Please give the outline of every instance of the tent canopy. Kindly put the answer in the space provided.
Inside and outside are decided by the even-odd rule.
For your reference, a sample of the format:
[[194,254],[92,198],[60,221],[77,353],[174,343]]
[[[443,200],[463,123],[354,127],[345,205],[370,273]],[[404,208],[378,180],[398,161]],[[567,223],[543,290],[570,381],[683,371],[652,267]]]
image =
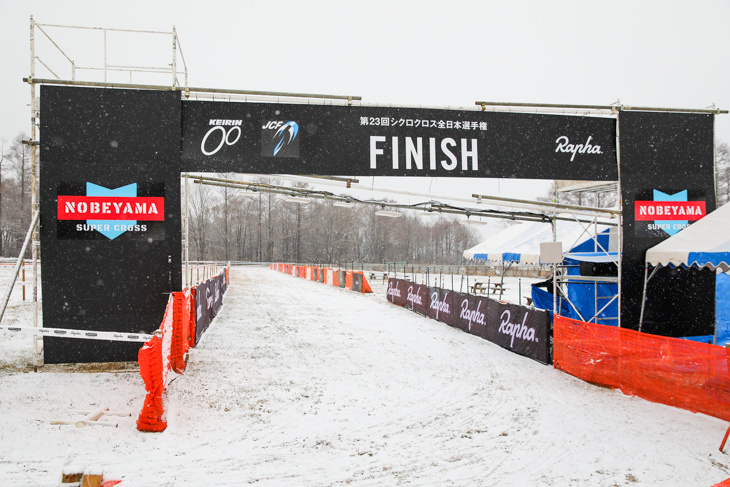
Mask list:
[[[522,264],[539,265],[540,243],[553,241],[552,225],[548,223],[532,222],[521,222],[510,227],[462,253],[465,260],[484,260],[494,262],[513,262]],[[599,239],[600,247],[595,245],[592,238],[596,229],[599,233],[608,231],[608,225],[595,225],[576,222],[566,222],[560,221],[557,225],[556,235],[557,241],[563,242],[563,252],[574,249],[584,252],[596,251],[600,252],[608,250],[608,234],[604,233]]]
[[730,202],[709,214],[648,250],[646,254],[646,263],[655,266],[679,266],[718,269],[727,273],[730,269]]

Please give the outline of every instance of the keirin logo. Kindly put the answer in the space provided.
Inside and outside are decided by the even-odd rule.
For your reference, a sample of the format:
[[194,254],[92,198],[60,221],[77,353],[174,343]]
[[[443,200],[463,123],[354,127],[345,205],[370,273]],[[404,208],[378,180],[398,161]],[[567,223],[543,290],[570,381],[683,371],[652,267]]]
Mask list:
[[275,157],[280,150],[293,142],[296,138],[298,134],[299,128],[297,123],[293,121],[284,122],[282,121],[267,121],[262,127],[263,130],[272,130],[276,129],[276,131],[272,138],[276,141],[276,145],[273,151]]
[[408,288],[407,302],[411,302],[412,306],[415,305],[422,305],[422,300],[418,292],[420,289],[420,287],[417,289],[415,294],[411,291],[413,291],[413,285]]
[[[241,130],[242,120],[212,119],[209,122],[213,127],[208,130],[201,142],[201,151],[204,155],[208,156],[216,154],[224,145],[233,146],[240,138],[242,133]],[[221,141],[211,150],[206,150],[206,147],[208,139],[214,132],[221,132]],[[225,126],[231,127],[226,130]]]
[[590,142],[593,136],[589,136],[584,144],[571,144],[567,136],[561,136],[556,141],[557,146],[555,152],[572,153],[571,161],[573,161],[577,153],[584,154],[602,154],[601,145],[591,145]]
[[535,329],[527,327],[525,324],[529,313],[525,313],[522,323],[510,323],[511,314],[509,310],[505,310],[500,317],[501,321],[502,319],[498,332],[511,336],[510,348],[514,347],[514,339],[517,338],[529,341],[538,342],[538,340],[535,336]]
[[461,305],[461,309],[460,318],[463,319],[468,320],[469,324],[469,331],[471,331],[472,322],[484,326],[486,325],[485,320],[485,315],[479,311],[481,305],[481,301],[478,302],[477,310],[469,310],[469,304],[468,299],[464,299]]

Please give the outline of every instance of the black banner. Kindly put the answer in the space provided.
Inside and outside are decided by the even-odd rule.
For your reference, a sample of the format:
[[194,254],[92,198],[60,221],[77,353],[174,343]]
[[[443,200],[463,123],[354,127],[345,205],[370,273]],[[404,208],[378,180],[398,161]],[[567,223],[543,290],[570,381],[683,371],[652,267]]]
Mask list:
[[[43,264],[42,281],[43,292],[42,309],[44,322],[59,328],[150,334],[161,325],[170,291],[180,291],[182,282],[180,212],[180,94],[154,91],[47,86],[40,87],[41,118],[40,239]],[[87,340],[73,340],[46,337],[44,341],[44,363],[136,361],[140,344]],[[59,218],[59,208],[66,218],[79,209],[93,213],[92,203],[98,203],[102,215],[72,222]],[[143,218],[130,217],[120,220],[104,217],[104,211],[118,218],[131,211],[154,223],[143,230]],[[104,200],[113,193],[115,200]],[[144,210],[133,203],[145,204]]]
[[[621,292],[621,327],[638,329],[642,300],[646,251],[697,220],[696,213],[705,214],[715,210],[714,181],[714,119],[712,115],[623,111],[618,115],[621,131],[621,184],[623,211],[623,242]],[[711,330],[714,322],[714,308],[700,292],[713,286],[715,275],[698,273],[695,284],[683,287],[683,292],[675,288],[680,283],[670,275],[675,273],[661,271],[649,281],[647,296],[683,296],[675,301],[647,299],[644,318],[652,318],[641,331],[668,336],[689,336],[699,329]],[[703,325],[698,328],[696,321],[702,321]]]
[[617,180],[616,139],[615,119],[595,117],[405,108],[327,106],[323,105],[234,103],[182,101],[182,171],[307,174],[345,174],[367,176],[444,176],[501,178]]
[[550,345],[550,316],[548,311],[504,303],[485,297],[476,296],[433,287],[419,286],[413,282],[392,278],[388,280],[387,300],[471,334],[478,336],[516,353],[546,364],[552,363]]

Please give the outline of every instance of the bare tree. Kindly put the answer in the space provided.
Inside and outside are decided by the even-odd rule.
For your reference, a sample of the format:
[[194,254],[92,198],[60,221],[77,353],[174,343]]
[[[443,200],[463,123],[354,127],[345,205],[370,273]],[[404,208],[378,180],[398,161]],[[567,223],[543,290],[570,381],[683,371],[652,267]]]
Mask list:
[[18,204],[19,204],[18,210],[21,217],[26,214],[30,201],[30,166],[31,158],[30,147],[22,142],[28,137],[25,133],[21,133],[16,136],[7,152],[6,157],[16,180],[18,182],[20,191]]
[[[2,198],[3,192],[2,188],[3,184],[2,175],[3,164],[5,161],[5,150],[4,152],[5,139],[1,137],[0,142],[0,233],[2,230],[3,215],[2,208]],[[4,255],[4,239],[0,237],[0,257]]]
[[198,260],[206,260],[209,258],[208,251],[208,235],[210,230],[209,226],[213,212],[212,210],[214,199],[213,191],[207,186],[203,184],[193,184],[190,201],[190,220],[192,224],[190,229],[192,234],[192,240],[194,244]]
[[730,202],[730,146],[725,142],[720,142],[716,144],[715,151],[716,188],[717,206]]

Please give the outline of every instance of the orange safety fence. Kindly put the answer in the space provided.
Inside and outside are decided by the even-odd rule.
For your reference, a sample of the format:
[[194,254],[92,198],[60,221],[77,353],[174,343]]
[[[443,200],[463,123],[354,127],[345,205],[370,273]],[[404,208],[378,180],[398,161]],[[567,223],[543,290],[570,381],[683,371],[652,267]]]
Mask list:
[[727,479],[719,483],[713,485],[712,487],[730,487],[730,478]]
[[138,429],[142,431],[158,432],[163,431],[166,427],[164,408],[164,396],[168,373],[170,369],[177,373],[183,373],[186,365],[185,356],[189,349],[194,345],[195,331],[194,290],[187,289],[182,292],[175,292],[170,294],[162,323],[157,334],[142,347],[138,354],[141,375],[143,379],[147,393],[143,407],[137,422]]
[[154,337],[147,342],[138,352],[138,358],[140,366],[140,374],[143,379],[147,393],[142,410],[137,421],[137,427],[140,431],[157,432],[165,431],[167,424],[164,409],[164,395],[168,372],[172,338],[175,303],[174,292],[169,297],[162,324]]
[[[314,266],[299,266],[288,264],[276,263],[278,264],[270,264],[268,268],[313,281],[319,281],[336,286],[340,286],[340,270],[336,270],[329,268],[321,268]],[[362,271],[345,271],[345,287],[351,290],[353,289],[353,274],[357,274],[362,276],[362,293],[373,293],[372,289]]]
[[554,367],[591,383],[619,389],[625,394],[730,421],[730,350],[722,347],[688,340],[652,335],[617,327],[583,322],[556,315],[554,321]]

